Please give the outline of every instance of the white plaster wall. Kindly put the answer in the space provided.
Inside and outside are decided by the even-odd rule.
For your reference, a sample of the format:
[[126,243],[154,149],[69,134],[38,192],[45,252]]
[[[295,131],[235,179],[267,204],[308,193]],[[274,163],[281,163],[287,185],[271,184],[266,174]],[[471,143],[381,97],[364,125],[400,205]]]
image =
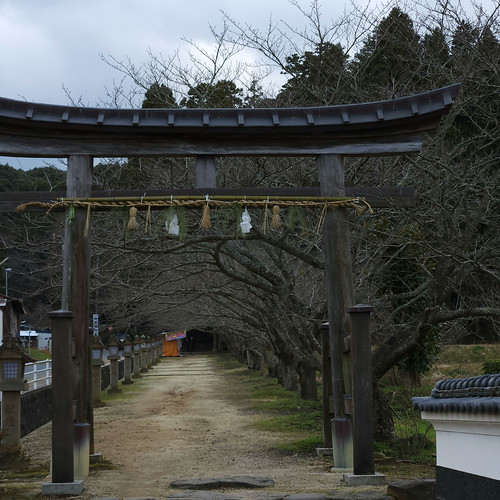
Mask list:
[[440,413],[422,412],[422,418],[431,422],[436,431],[437,451],[437,465],[444,467],[493,479],[500,480],[500,415],[472,415],[464,413]]
[[51,350],[51,334],[47,333],[38,333],[38,348],[41,349],[46,349]]

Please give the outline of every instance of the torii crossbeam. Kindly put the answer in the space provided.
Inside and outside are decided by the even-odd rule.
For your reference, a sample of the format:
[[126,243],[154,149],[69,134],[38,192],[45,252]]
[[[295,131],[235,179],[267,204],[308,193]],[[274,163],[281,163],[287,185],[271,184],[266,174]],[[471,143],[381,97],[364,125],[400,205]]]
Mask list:
[[74,107],[34,103],[0,98],[0,156],[66,157],[73,155],[88,155],[96,157],[108,157],[160,155],[242,155],[315,155],[322,154],[357,155],[401,154],[420,150],[425,134],[437,127],[440,117],[448,111],[459,91],[459,84],[416,95],[380,102],[308,108],[200,109],[117,109]]

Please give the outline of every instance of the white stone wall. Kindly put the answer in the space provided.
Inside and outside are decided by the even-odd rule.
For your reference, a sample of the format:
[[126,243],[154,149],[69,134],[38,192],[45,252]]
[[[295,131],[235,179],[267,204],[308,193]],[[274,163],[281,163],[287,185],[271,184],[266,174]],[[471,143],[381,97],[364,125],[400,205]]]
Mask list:
[[488,414],[473,414],[454,412],[422,412],[422,418],[432,423],[436,431],[437,451],[437,465],[448,468],[493,479],[500,480],[500,415]]

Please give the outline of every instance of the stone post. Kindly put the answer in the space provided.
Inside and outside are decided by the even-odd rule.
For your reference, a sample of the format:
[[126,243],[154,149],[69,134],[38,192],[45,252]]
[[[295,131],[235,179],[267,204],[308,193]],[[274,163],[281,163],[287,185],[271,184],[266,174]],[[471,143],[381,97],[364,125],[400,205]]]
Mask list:
[[162,339],[161,335],[157,335],[156,340],[156,353],[157,363],[159,363],[161,362],[162,354]]
[[104,362],[102,358],[103,354],[104,345],[96,334],[92,339],[92,388],[93,400],[94,404],[97,403],[101,403],[101,390],[102,384],[101,373],[101,369]]
[[153,360],[153,356],[151,339],[149,336],[146,338],[147,352],[147,366],[148,370],[153,368],[152,365]]
[[132,340],[128,337],[126,337],[123,343],[124,350],[123,354],[124,358],[124,377],[123,384],[133,384],[133,381],[131,379],[131,373],[132,357],[134,356],[133,349],[134,344]]
[[26,354],[21,346],[20,341],[11,334],[4,336],[2,345],[0,348],[0,390],[2,394],[1,409],[2,407],[1,422],[2,435],[0,438],[2,452],[6,454],[17,454],[20,450],[21,399],[20,392],[29,389],[24,380],[24,366],[26,361],[35,361],[27,354]]
[[156,334],[151,337],[151,349],[152,365],[157,365],[158,363],[157,338]]
[[120,357],[119,352],[119,345],[115,337],[112,337],[108,345],[109,354],[108,355],[108,359],[110,363],[110,388],[108,389],[108,393],[116,393],[121,391],[118,387],[118,361]]
[[140,375],[141,367],[141,341],[139,337],[140,336],[136,336],[134,340],[133,355],[134,353],[134,369],[133,373],[132,378],[141,378],[142,376]]
[[148,351],[146,342],[146,338],[143,334],[141,337],[141,373],[144,373],[148,371]]
[[0,450],[5,454],[15,454],[20,451],[20,420],[21,415],[20,398],[20,390],[8,390],[2,389],[2,397],[1,406],[2,410],[1,429],[2,430],[1,445]]

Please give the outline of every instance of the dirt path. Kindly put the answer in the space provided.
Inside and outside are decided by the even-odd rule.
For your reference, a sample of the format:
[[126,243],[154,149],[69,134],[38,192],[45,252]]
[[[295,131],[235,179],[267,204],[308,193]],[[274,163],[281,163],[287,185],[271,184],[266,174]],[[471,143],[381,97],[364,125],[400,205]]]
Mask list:
[[[115,465],[116,469],[92,472],[85,482],[84,496],[75,497],[82,500],[97,497],[163,497],[171,491],[170,482],[178,479],[241,475],[267,476],[273,479],[276,484],[271,493],[329,492],[342,486],[341,475],[328,472],[329,465],[319,459],[297,456],[286,456],[270,451],[270,445],[280,437],[275,434],[257,431],[252,427],[252,414],[224,396],[228,380],[215,370],[213,357],[200,355],[165,359],[141,379],[141,391],[133,396],[95,411],[95,449]],[[23,442],[28,454],[39,460],[47,459],[50,447],[50,425],[26,437]]]

